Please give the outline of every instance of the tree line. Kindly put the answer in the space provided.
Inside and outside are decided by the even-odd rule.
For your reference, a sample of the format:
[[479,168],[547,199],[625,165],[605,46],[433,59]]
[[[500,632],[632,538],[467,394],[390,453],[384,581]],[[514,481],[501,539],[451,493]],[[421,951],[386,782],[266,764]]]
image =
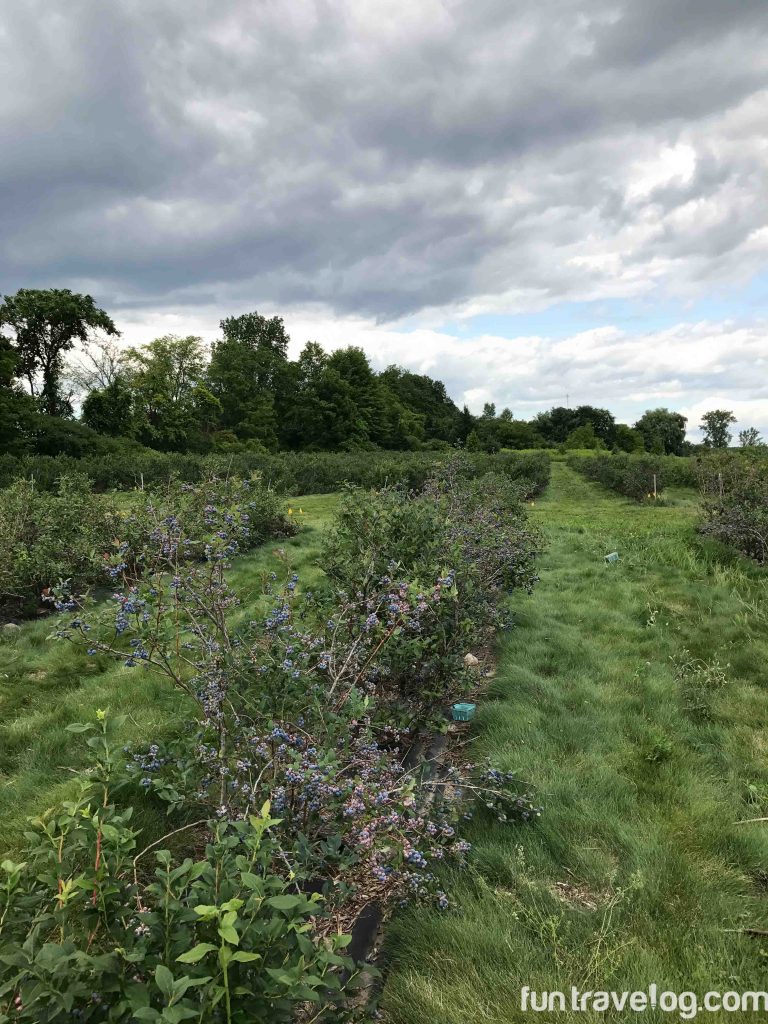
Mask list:
[[[209,349],[199,337],[164,336],[140,347],[121,348],[114,340],[119,333],[111,317],[88,296],[61,289],[22,289],[0,303],[0,445],[7,452],[34,450],[44,436],[49,448],[66,447],[66,438],[80,426],[105,436],[129,440],[160,451],[326,451],[364,449],[412,450],[457,446],[479,451],[549,447],[584,448],[683,454],[692,447],[685,441],[686,417],[666,409],[649,410],[632,426],[617,422],[608,410],[585,405],[574,408],[556,407],[529,420],[516,419],[511,411],[487,403],[479,417],[454,404],[441,381],[394,366],[376,373],[361,348],[347,347],[327,353],[316,342],[308,342],[295,360],[288,357],[289,336],[282,319],[253,312],[221,320],[221,336]],[[727,448],[734,418],[730,411],[716,410],[704,416],[705,445]],[[751,427],[739,435],[742,445],[761,445],[759,433]],[[71,354],[79,342],[79,360],[73,363]],[[79,401],[79,420],[75,416],[76,397]]]

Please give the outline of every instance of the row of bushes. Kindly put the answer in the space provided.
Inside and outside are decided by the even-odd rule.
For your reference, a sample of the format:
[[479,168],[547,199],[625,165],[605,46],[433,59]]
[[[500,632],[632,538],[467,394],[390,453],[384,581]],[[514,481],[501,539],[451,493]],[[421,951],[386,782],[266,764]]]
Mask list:
[[[20,861],[0,864],[0,1007],[12,1021],[291,1021],[309,1003],[314,1021],[339,1000],[354,965],[343,955],[349,922],[359,907],[375,901],[385,909],[418,898],[444,910],[451,903],[439,880],[442,861],[464,862],[469,846],[459,831],[472,812],[506,821],[531,821],[540,812],[513,777],[491,766],[451,765],[444,786],[420,792],[417,770],[406,767],[405,751],[417,731],[475,685],[463,655],[482,644],[499,620],[509,590],[533,586],[538,539],[526,522],[519,485],[499,473],[470,480],[448,471],[414,496],[404,489],[348,493],[322,555],[328,583],[309,595],[292,571],[265,581],[266,614],[240,608],[229,581],[230,558],[239,545],[242,514],[211,494],[204,504],[208,532],[201,550],[178,517],[167,516],[147,535],[139,573],[117,549],[108,560],[114,598],[95,608],[60,591],[58,639],[84,645],[94,658],[118,658],[128,670],[157,672],[181,693],[177,738],[119,752],[113,720],[101,711],[97,723],[72,726],[85,734],[97,758],[76,801],[38,821]],[[140,845],[129,814],[139,800],[169,809],[169,829],[187,838],[187,858]]]
[[[282,494],[305,494],[337,491],[346,483],[376,488],[401,484],[411,488],[421,488],[437,468],[456,460],[456,453],[417,452],[401,453],[365,452],[335,453],[289,453],[274,455],[255,452],[204,455],[154,452],[148,448],[73,458],[69,456],[0,456],[0,488],[20,478],[33,479],[37,489],[54,490],[60,477],[78,473],[90,477],[96,490],[121,489],[164,485],[172,480],[199,482],[212,476],[234,476],[244,478],[258,472],[268,485]],[[461,453],[459,464],[464,475],[475,476],[492,470],[503,472],[512,477],[530,479],[531,494],[542,490],[548,482],[550,462],[546,453],[517,454],[510,452],[496,455]]]
[[703,520],[701,526],[701,532],[733,547],[761,563],[768,562],[768,456],[759,450],[754,452],[725,452],[711,455],[700,460],[697,468],[700,488],[703,500]]
[[20,480],[0,493],[0,616],[13,617],[33,614],[51,599],[51,589],[65,579],[76,594],[91,584],[106,583],[105,562],[111,554],[120,554],[120,563],[137,573],[148,557],[146,547],[169,520],[181,523],[190,551],[201,557],[211,518],[206,506],[212,501],[230,517],[233,530],[236,526],[238,551],[246,551],[270,537],[286,535],[295,529],[284,514],[279,497],[258,480],[242,481],[232,478],[207,481],[204,485],[172,483],[154,490],[138,508],[124,513],[117,510],[108,496],[93,493],[88,478],[80,474],[60,477],[53,491],[42,490],[29,480]]
[[630,455],[622,453],[593,455],[573,455],[568,460],[568,465],[589,479],[636,501],[641,502],[660,495],[664,489],[670,486],[695,486],[697,481],[696,468],[692,459],[677,456]]

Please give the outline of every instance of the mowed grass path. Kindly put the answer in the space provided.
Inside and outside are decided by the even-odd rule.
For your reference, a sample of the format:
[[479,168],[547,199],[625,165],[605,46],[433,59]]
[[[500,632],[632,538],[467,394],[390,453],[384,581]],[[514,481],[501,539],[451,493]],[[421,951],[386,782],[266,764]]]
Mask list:
[[[471,1024],[541,1020],[629,1020],[635,1014],[525,1013],[520,1009],[520,990],[645,989],[650,983],[680,991],[765,989],[768,972],[768,824],[733,824],[738,820],[768,815],[768,578],[742,560],[704,544],[695,536],[695,501],[681,492],[669,507],[641,508],[592,486],[562,464],[554,464],[552,486],[532,511],[549,538],[539,585],[531,598],[514,597],[517,625],[500,643],[498,668],[474,728],[474,751],[534,784],[545,813],[532,827],[475,823],[473,868],[450,877],[450,893],[458,906],[450,912],[408,911],[395,921],[386,945],[391,966],[381,1005],[390,1024]],[[677,1020],[675,1015],[648,1011],[643,1021]],[[745,1019],[733,1014],[705,1014],[707,1021]],[[607,567],[602,556],[617,549],[620,562]]]
[[[0,640],[0,854],[18,847],[29,816],[37,815],[72,795],[77,789],[73,771],[88,763],[83,737],[65,731],[68,724],[78,721],[93,721],[98,707],[128,717],[121,740],[150,743],[173,732],[193,709],[184,706],[185,699],[164,677],[138,668],[128,669],[106,657],[89,658],[82,648],[48,638],[55,627],[55,615],[22,625],[18,634]],[[301,529],[293,538],[268,542],[261,548],[235,561],[231,580],[242,601],[242,614],[252,619],[257,612],[264,575],[273,569],[282,575],[289,567],[300,574],[300,586],[311,587],[321,574],[316,564],[322,532],[338,503],[338,494],[296,498],[288,502]],[[166,822],[139,805],[136,820],[147,842],[167,831]]]

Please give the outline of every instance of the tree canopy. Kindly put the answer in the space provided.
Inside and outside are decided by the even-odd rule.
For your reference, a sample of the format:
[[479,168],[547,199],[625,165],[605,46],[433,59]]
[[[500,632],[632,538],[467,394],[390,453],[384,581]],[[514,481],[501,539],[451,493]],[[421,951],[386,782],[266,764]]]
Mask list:
[[54,416],[71,413],[70,397],[62,391],[63,358],[77,340],[88,342],[97,330],[111,336],[119,333],[107,313],[96,306],[91,296],[73,293],[68,289],[20,289],[14,296],[5,296],[0,308],[0,331],[10,328],[17,361],[16,374],[27,383],[30,395],[36,399],[41,412]]
[[[686,417],[663,407],[646,411],[633,426],[617,422],[610,410],[590,405],[556,406],[529,419],[516,419],[512,409],[487,401],[479,415],[455,404],[441,381],[392,364],[378,373],[361,347],[349,346],[326,350],[309,340],[296,358],[290,356],[290,338],[281,317],[251,312],[221,319],[219,339],[209,346],[197,337],[164,336],[141,346],[123,347],[110,340],[119,334],[111,318],[88,296],[61,289],[45,290],[23,289],[0,303],[0,443],[8,452],[87,448],[94,437],[123,438],[163,451],[257,450],[266,451],[365,449],[408,450],[462,446],[481,451],[551,447],[682,454],[692,449],[686,440]],[[714,409],[703,417],[704,445],[723,448],[731,442],[732,412]],[[756,428],[747,428],[739,433],[740,445],[753,448],[763,443]],[[72,396],[76,394],[82,426],[75,424]],[[78,362],[65,364],[65,356],[78,345]]]

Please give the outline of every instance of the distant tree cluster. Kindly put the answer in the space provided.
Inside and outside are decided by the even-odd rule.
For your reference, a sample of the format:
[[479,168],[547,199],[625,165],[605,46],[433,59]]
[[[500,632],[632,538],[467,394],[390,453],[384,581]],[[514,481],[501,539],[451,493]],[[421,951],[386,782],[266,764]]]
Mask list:
[[[61,447],[79,427],[74,420],[74,396],[79,395],[81,423],[99,434],[129,440],[160,451],[322,451],[364,449],[412,450],[460,445],[476,451],[554,447],[676,454],[686,453],[686,417],[666,409],[649,410],[632,426],[617,422],[608,410],[587,405],[553,408],[528,420],[515,418],[511,410],[487,403],[479,417],[453,403],[441,381],[394,366],[375,373],[362,349],[349,347],[327,353],[316,342],[308,342],[295,361],[288,358],[289,338],[282,319],[253,312],[221,320],[221,337],[209,350],[199,337],[164,336],[140,347],[120,348],[113,339],[119,333],[110,316],[89,297],[63,289],[45,290],[23,289],[0,303],[0,449],[7,451]],[[710,448],[728,447],[733,413],[716,409],[703,417],[704,445]],[[739,443],[746,448],[763,444],[757,430],[748,427],[739,434]],[[69,366],[65,358],[79,342],[79,362]]]

